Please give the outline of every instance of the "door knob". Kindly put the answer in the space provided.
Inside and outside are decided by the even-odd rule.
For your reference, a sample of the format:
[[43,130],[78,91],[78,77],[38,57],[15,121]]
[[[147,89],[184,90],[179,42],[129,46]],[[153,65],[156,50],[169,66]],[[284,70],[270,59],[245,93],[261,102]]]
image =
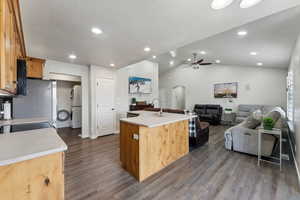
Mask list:
[[112,108],[113,111],[116,109]]

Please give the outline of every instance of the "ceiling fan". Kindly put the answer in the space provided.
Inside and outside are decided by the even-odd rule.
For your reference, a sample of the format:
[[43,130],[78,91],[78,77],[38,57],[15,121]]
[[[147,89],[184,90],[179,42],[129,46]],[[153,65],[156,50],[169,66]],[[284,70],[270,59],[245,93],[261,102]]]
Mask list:
[[212,65],[212,63],[208,62],[204,62],[204,59],[197,59],[197,53],[193,53],[193,60],[192,58],[191,62],[185,62],[185,64],[188,64],[188,67],[192,67],[194,69],[198,69],[201,67],[199,66]]

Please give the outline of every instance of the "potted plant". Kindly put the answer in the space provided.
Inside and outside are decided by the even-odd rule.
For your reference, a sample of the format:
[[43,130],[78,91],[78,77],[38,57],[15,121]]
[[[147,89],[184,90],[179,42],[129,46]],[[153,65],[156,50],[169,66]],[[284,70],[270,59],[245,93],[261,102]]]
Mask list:
[[131,100],[131,104],[134,105],[136,104],[136,98],[133,97]]
[[268,130],[272,130],[274,126],[274,120],[272,118],[268,117],[264,118],[263,119],[263,125],[264,129]]

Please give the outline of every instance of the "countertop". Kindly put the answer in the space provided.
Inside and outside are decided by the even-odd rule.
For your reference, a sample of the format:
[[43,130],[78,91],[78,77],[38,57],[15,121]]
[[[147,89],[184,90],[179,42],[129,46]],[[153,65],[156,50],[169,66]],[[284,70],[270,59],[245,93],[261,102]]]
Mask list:
[[34,123],[38,123],[49,122],[49,119],[48,118],[44,118],[40,117],[42,118],[28,118],[20,119],[4,120],[0,120],[0,126],[14,125],[25,124]]
[[164,125],[181,121],[186,120],[197,117],[197,115],[192,115],[176,114],[163,112],[163,115],[160,117],[158,114],[158,112],[146,111],[130,111],[127,113],[137,114],[140,116],[128,118],[123,118],[119,120],[121,121],[137,125],[148,127],[150,128]]
[[0,136],[0,166],[4,166],[22,161],[28,160],[47,155],[55,153],[62,152],[67,150],[67,146],[64,142],[58,135],[54,128],[47,128],[43,129],[40,129],[28,131],[12,133],[2,134]]

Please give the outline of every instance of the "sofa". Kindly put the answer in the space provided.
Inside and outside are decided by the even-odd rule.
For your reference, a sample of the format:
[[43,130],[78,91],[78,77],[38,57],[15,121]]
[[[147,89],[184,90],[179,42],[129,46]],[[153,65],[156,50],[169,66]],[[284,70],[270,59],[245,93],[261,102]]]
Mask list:
[[[225,140],[225,148],[229,150],[245,153],[253,155],[257,155],[258,149],[258,129],[261,125],[261,120],[256,120],[252,112],[244,121],[237,125],[226,130],[224,134]],[[263,116],[265,117],[272,117],[275,123],[274,129],[275,128],[283,129],[285,125],[285,113],[280,107],[276,107]],[[265,133],[262,137],[262,156],[271,156],[277,139],[274,135],[267,135]]]
[[217,125],[221,124],[221,120],[223,111],[223,109],[220,105],[204,104],[196,104],[194,107],[194,111],[198,116],[201,121],[209,122],[209,123],[213,125]]
[[274,108],[277,106],[263,105],[256,105],[244,104],[240,104],[237,109],[235,123],[237,123],[237,124],[242,122],[247,118],[249,117],[251,113],[252,113],[256,110],[260,110],[264,113],[268,113],[269,112]]

